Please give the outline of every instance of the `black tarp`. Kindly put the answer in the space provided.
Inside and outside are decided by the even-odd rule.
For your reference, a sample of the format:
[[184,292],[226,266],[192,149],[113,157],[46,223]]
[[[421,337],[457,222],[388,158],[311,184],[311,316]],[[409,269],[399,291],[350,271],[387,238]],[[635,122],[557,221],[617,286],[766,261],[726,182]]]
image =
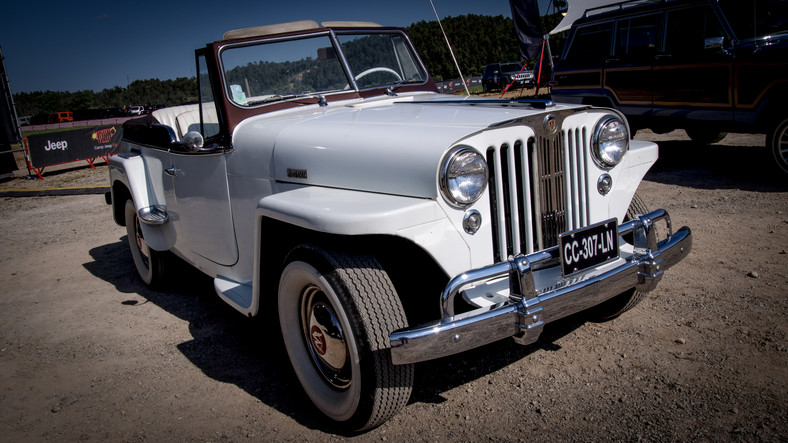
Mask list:
[[521,57],[525,61],[530,61],[538,58],[542,46],[543,36],[541,28],[541,23],[537,0],[510,0],[510,4],[515,31],[518,40]]
[[11,93],[6,74],[4,59],[0,47],[0,175],[9,173],[18,169],[13,155],[10,151],[12,143],[18,143],[21,141],[12,99]]

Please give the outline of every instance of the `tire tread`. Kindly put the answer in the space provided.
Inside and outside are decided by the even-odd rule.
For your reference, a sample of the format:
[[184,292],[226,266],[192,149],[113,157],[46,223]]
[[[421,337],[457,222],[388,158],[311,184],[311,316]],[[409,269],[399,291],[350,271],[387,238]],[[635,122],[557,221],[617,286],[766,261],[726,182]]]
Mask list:
[[[626,292],[604,302],[592,309],[593,317],[594,321],[603,322],[614,319],[633,308],[648,296],[648,292],[639,291],[634,288]],[[638,194],[635,194],[631,201],[626,214],[625,220],[631,220],[640,215],[646,214],[650,212],[648,206]]]
[[[379,262],[372,255],[351,253],[309,246],[313,253],[325,260],[329,273],[324,276],[352,302],[342,307],[353,312],[358,324],[353,325],[359,341],[363,341],[362,345],[371,351],[372,360],[370,370],[375,373],[368,375],[376,377],[376,388],[363,399],[356,414],[348,424],[357,431],[367,430],[380,425],[406,405],[411,396],[414,374],[413,365],[393,365],[389,348],[389,332],[408,326],[407,320],[393,284]],[[362,372],[366,366],[362,362]]]

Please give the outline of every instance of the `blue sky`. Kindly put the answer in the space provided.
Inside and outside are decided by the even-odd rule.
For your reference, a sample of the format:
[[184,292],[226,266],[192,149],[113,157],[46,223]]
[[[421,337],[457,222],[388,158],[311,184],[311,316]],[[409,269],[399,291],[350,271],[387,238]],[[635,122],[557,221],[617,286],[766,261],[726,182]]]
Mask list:
[[[436,20],[429,0],[367,1],[334,0],[264,1],[216,1],[196,0],[189,2],[138,0],[125,2],[113,1],[83,1],[21,0],[4,5],[0,17],[0,41],[12,92],[100,90],[125,85],[137,79],[189,77],[194,75],[194,49],[221,38],[223,32],[233,29],[307,19],[319,21],[338,20],[372,21],[389,26],[406,26],[421,20]],[[469,14],[511,16],[508,0],[432,0],[441,18]],[[540,0],[540,9],[543,15],[550,0]]]

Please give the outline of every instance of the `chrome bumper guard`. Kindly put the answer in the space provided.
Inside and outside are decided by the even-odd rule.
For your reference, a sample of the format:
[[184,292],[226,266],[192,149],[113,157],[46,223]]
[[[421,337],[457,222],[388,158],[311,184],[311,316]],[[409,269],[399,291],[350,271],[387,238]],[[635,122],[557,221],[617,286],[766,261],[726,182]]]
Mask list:
[[[546,289],[537,291],[534,284],[533,271],[547,267],[560,265],[558,247],[527,255],[512,257],[508,261],[469,271],[454,278],[445,288],[441,297],[442,318],[437,321],[395,331],[389,335],[393,364],[408,364],[439,358],[468,350],[509,337],[524,345],[536,342],[545,324],[592,307],[629,290],[650,291],[654,289],[666,270],[682,260],[691,251],[692,239],[691,229],[683,227],[673,234],[669,216],[665,210],[656,210],[619,226],[619,237],[633,233],[634,254],[626,258],[626,262],[601,274],[586,278],[573,278]],[[509,275],[510,302],[454,315],[454,300],[464,287],[475,283]],[[663,220],[667,226],[667,238],[659,242],[654,223]]]

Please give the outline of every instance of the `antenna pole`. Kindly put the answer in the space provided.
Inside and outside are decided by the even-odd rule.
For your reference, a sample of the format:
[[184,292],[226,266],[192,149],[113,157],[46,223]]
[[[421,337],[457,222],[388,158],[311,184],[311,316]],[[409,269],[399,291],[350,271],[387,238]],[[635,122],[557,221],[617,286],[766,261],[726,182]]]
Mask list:
[[442,33],[445,39],[451,55],[460,76],[460,78],[465,89],[467,95],[470,96],[470,93],[467,85],[451,46],[445,32],[440,19],[437,12],[435,8],[432,0],[429,1],[435,14],[437,20]]

